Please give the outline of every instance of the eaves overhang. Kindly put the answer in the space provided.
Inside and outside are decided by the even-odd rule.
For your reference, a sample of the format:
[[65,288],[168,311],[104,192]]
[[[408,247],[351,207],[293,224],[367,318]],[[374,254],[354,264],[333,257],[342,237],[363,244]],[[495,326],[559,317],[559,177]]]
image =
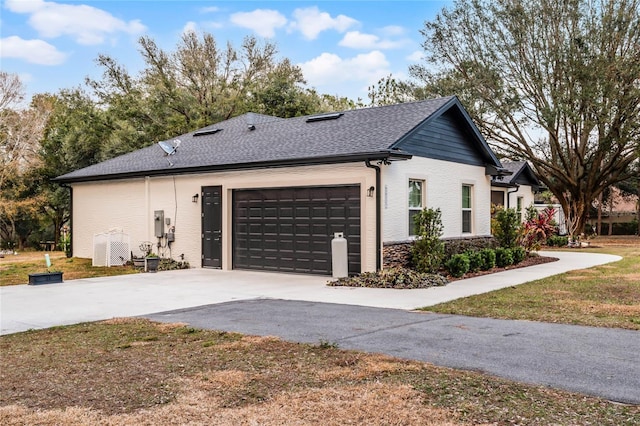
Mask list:
[[507,169],[503,167],[496,167],[495,165],[491,164],[486,164],[485,167],[485,174],[488,175],[495,177],[500,177],[512,175],[512,172]]
[[289,167],[329,164],[335,164],[370,161],[380,161],[384,163],[394,161],[411,159],[412,155],[396,149],[390,150],[349,154],[292,159],[275,160],[245,163],[240,163],[200,166],[196,167],[171,168],[147,170],[141,170],[129,172],[70,177],[66,178],[62,175],[51,180],[62,184],[70,184],[74,183],[119,180],[144,177],[196,174],[215,172],[248,170]]
[[491,185],[492,187],[509,188],[514,188],[519,186],[520,185],[512,183],[506,182],[501,182],[491,181]]

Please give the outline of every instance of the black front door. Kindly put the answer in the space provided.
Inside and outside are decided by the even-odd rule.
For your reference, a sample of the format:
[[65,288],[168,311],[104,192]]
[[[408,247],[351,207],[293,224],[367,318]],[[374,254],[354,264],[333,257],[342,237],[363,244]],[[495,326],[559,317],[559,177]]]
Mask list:
[[207,187],[202,187],[202,267],[222,268],[222,186],[209,186]]

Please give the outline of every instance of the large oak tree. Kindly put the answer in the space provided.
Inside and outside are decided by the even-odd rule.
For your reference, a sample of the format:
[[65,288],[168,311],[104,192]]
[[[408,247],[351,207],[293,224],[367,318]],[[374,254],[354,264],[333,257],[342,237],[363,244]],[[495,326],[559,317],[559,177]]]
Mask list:
[[630,177],[637,161],[640,136],[640,0],[458,0],[452,9],[445,9],[422,29],[426,62],[412,67],[409,71],[419,84],[410,86],[415,97],[456,94],[468,109],[484,134],[497,150],[509,159],[530,161],[542,182],[556,195],[567,216],[571,234],[582,232],[592,202],[607,188]]

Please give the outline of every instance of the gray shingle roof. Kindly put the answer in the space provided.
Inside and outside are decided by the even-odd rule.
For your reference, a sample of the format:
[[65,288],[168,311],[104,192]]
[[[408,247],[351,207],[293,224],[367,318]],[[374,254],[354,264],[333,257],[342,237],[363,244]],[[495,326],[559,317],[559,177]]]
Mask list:
[[[315,160],[337,158],[389,151],[394,143],[435,113],[458,102],[454,96],[402,104],[344,111],[339,119],[313,122],[307,122],[307,116],[284,119],[251,113],[240,116],[176,137],[181,143],[175,155],[167,157],[157,144],[60,176],[57,180],[64,182],[105,179],[148,174],[170,174],[197,171],[255,167],[269,163],[300,161],[302,163]],[[223,129],[215,133],[194,137],[194,133],[215,128]],[[249,121],[255,125],[254,131],[248,128]]]
[[504,161],[502,163],[503,168],[510,172],[512,174],[505,176],[495,176],[492,178],[493,182],[509,185],[524,184],[534,187],[536,190],[540,185],[540,183],[534,172],[526,161],[514,161],[510,162]]

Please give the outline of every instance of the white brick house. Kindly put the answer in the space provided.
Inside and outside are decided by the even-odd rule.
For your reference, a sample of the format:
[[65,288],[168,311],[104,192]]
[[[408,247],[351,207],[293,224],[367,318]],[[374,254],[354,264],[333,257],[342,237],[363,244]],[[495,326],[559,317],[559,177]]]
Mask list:
[[335,232],[343,232],[348,240],[350,273],[380,269],[384,242],[412,239],[411,216],[424,207],[441,208],[445,237],[489,236],[492,177],[506,172],[456,97],[447,98],[289,119],[247,114],[174,138],[164,148],[179,145],[173,154],[168,157],[160,146],[154,145],[56,178],[71,187],[73,256],[88,257],[92,255],[92,235],[116,227],[130,235],[135,255],[138,241],[153,241],[162,256],[186,259],[192,266],[228,269],[250,269],[331,275],[331,240]]

